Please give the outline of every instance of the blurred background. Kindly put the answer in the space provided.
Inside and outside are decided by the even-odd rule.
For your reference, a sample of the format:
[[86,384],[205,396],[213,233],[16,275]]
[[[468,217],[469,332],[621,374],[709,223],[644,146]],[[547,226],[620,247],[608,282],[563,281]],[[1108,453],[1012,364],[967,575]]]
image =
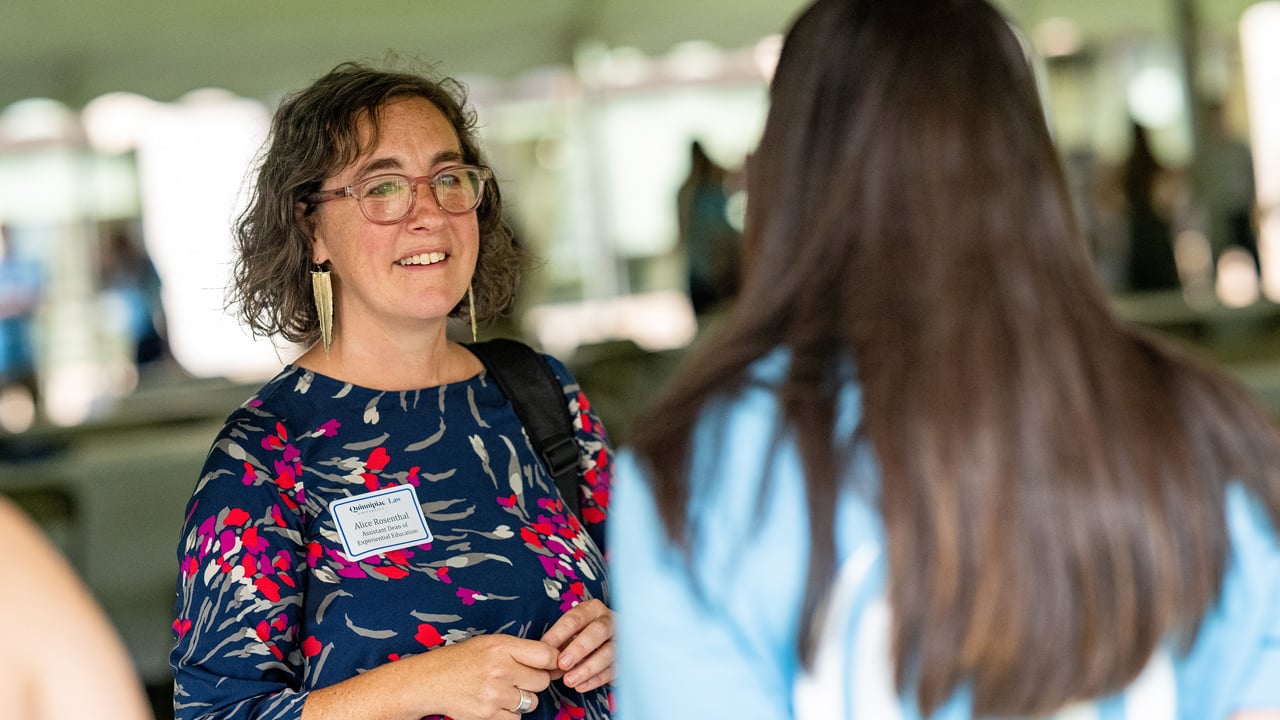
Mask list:
[[[231,222],[242,206],[249,171],[277,99],[348,58],[378,62],[391,54],[432,64],[467,83],[518,238],[545,262],[526,280],[515,315],[486,333],[521,337],[569,362],[619,445],[625,445],[633,416],[733,300],[744,201],[740,171],[761,130],[781,32],[803,4],[800,0],[539,0],[535,2],[395,0],[374,4],[160,2],[153,0],[66,4],[10,0],[0,23],[0,447],[0,489],[31,511],[70,558],[119,627],[163,719],[171,714],[167,670],[176,542],[181,515],[211,438],[228,412],[299,350],[243,332],[223,307]],[[1181,341],[1241,379],[1280,415],[1280,3],[1276,0],[996,0],[1025,35],[1099,276],[1123,315]]]

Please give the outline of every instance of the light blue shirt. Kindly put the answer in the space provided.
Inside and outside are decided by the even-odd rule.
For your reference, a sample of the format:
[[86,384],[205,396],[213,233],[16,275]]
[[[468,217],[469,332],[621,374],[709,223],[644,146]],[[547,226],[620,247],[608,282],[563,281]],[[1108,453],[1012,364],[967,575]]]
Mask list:
[[[843,492],[836,509],[837,554],[840,565],[814,669],[804,672],[795,649],[810,546],[800,461],[793,442],[772,443],[780,409],[766,382],[781,373],[786,357],[778,353],[758,363],[755,372],[764,384],[749,388],[731,402],[710,408],[696,433],[691,510],[703,520],[688,559],[668,541],[641,469],[628,451],[620,458],[609,530],[617,623],[617,717],[621,720],[672,718],[920,720],[913,702],[898,696],[893,686],[884,530],[870,491]],[[1263,507],[1235,485],[1228,491],[1227,516],[1233,548],[1221,595],[1188,654],[1158,651],[1140,678],[1119,695],[1063,708],[1059,720],[1209,720],[1228,717],[1235,710],[1280,708],[1280,543]],[[860,418],[859,390],[851,382],[839,398],[837,433],[847,438]],[[972,717],[967,693],[961,689],[931,720],[966,720]],[[854,460],[856,487],[873,488],[879,483],[874,463],[865,453]]]

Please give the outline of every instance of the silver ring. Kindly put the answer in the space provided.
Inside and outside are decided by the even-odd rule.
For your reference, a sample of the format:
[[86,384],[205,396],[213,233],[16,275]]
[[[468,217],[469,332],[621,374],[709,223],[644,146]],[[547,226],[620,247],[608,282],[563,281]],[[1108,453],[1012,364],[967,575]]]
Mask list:
[[518,714],[524,714],[530,711],[533,705],[534,695],[521,688],[517,688],[520,694],[520,700],[518,705],[512,711]]

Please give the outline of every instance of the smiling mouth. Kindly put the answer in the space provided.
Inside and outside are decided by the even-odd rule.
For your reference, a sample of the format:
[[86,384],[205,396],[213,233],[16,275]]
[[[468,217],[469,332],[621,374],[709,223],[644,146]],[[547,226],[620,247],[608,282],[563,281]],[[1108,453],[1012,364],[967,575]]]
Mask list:
[[423,253],[405,258],[396,263],[401,266],[420,265],[430,265],[438,263],[446,259],[447,255],[443,252],[433,252],[429,253]]

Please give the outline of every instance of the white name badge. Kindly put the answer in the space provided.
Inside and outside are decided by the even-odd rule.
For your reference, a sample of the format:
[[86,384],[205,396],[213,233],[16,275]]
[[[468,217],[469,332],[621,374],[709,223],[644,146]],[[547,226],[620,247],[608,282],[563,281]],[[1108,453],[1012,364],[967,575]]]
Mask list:
[[432,541],[433,537],[427,525],[413,485],[402,485],[383,489],[335,501],[329,504],[346,556],[353,562],[382,553]]

